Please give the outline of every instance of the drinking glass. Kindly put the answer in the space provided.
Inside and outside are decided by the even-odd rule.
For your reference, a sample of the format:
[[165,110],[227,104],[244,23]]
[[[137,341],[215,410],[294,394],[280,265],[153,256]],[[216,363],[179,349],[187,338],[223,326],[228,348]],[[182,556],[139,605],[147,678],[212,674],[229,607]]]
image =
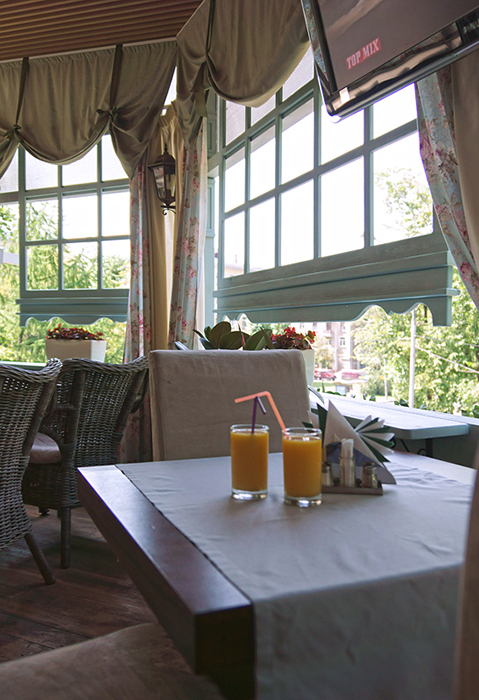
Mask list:
[[321,490],[322,468],[322,435],[320,429],[298,428],[283,429],[282,444],[283,450],[284,488],[285,494],[284,503],[301,507],[309,507],[319,505],[322,500]]
[[245,501],[263,499],[267,496],[268,456],[269,446],[269,427],[264,425],[255,425],[253,433],[251,424],[239,424],[231,426],[230,430],[231,444],[232,490],[232,498]]

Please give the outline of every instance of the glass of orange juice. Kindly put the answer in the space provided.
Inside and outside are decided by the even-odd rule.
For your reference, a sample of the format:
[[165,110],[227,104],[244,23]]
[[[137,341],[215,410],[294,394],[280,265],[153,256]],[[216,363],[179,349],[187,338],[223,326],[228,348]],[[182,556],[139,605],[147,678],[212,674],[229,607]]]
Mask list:
[[232,497],[237,500],[253,500],[264,499],[267,495],[268,460],[269,442],[269,427],[264,425],[255,425],[253,432],[251,424],[240,424],[231,426],[230,430],[231,444],[232,488]]
[[282,436],[285,503],[302,507],[309,507],[319,505],[322,500],[321,490],[322,468],[322,435],[320,429],[300,428],[288,428],[283,430]]

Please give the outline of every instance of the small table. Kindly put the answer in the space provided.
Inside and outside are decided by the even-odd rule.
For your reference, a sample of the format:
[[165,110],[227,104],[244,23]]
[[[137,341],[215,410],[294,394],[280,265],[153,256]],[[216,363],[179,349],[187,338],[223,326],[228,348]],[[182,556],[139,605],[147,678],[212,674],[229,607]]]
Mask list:
[[[383,420],[385,425],[390,427],[396,438],[403,440],[425,440],[426,446],[426,456],[433,457],[433,439],[441,437],[450,437],[464,435],[469,432],[469,423],[440,418],[434,415],[424,415],[412,412],[401,407],[396,407],[378,402],[371,402],[333,395],[323,394],[323,398],[332,401],[337,408],[348,420],[354,427],[369,416],[377,417]],[[315,405],[315,392],[310,390],[311,403]]]
[[449,700],[451,690],[457,591],[464,551],[474,471],[416,455],[398,455],[389,465],[399,485],[386,487],[383,497],[326,495],[322,505],[306,512],[282,504],[281,454],[270,455],[269,497],[263,502],[241,503],[230,500],[230,457],[79,469],[79,493],[82,502],[151,607],[196,672],[208,674],[231,700],[251,700],[256,691],[261,700],[317,697],[330,699],[387,696],[394,700]]

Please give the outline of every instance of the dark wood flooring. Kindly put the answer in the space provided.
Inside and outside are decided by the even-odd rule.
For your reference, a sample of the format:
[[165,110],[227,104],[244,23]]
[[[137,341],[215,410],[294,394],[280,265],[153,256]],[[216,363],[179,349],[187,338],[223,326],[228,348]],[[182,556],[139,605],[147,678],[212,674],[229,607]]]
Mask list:
[[40,516],[36,508],[26,507],[33,522],[33,531],[49,562],[57,581],[54,585],[46,586],[23,539],[0,553],[0,662],[100,636],[128,626],[156,620],[89,517],[83,509],[74,510],[72,516],[72,543],[71,568],[61,570],[59,544],[60,522],[54,510],[47,516]]

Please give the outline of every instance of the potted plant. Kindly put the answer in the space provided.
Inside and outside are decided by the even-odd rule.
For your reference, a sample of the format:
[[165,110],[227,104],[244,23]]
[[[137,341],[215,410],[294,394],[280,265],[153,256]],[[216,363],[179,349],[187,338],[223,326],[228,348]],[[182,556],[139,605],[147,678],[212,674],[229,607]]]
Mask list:
[[72,358],[83,358],[104,361],[106,349],[106,340],[102,339],[102,332],[93,333],[83,328],[74,327],[68,328],[58,324],[58,326],[47,331],[46,344],[46,353],[48,358],[57,358],[61,360]]
[[288,327],[280,333],[271,335],[271,340],[272,344],[275,349],[298,349],[302,351],[302,355],[306,366],[306,373],[308,384],[312,385],[314,379],[315,357],[315,352],[311,345],[315,339],[315,332],[310,330],[305,333],[298,332],[294,327]]
[[203,334],[194,328],[194,331],[199,337],[200,342],[205,349],[217,349],[236,350],[240,349],[248,351],[253,350],[261,350],[267,347],[272,347],[270,339],[271,333],[271,329],[262,329],[251,335],[241,330],[232,330],[231,324],[227,321],[222,321],[211,327],[207,326],[204,330]]

